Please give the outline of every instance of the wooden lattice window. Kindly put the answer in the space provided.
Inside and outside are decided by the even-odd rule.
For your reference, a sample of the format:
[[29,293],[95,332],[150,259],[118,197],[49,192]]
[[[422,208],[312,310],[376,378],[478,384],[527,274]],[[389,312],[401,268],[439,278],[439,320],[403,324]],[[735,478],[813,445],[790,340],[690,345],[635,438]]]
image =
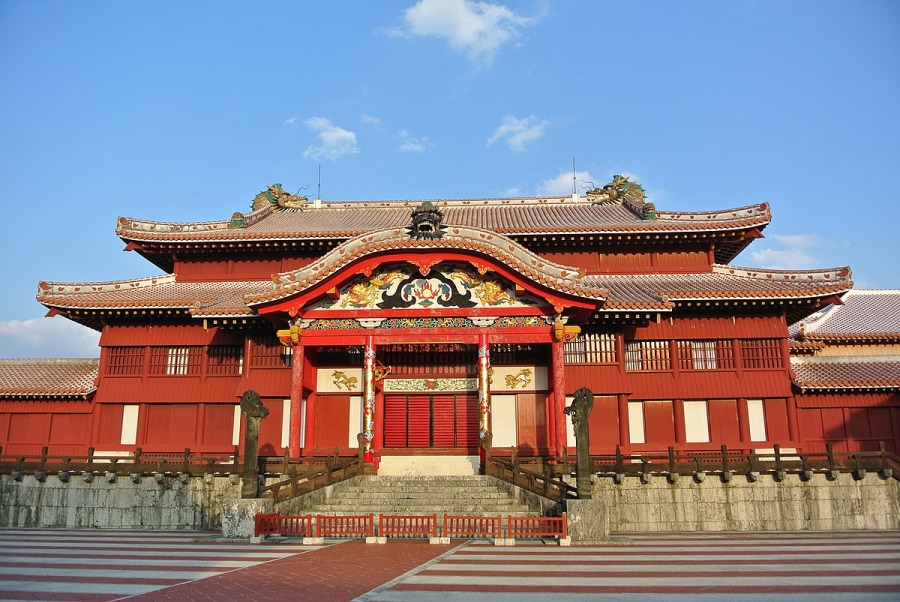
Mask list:
[[258,333],[253,336],[251,343],[251,366],[258,368],[277,368],[291,366],[292,362],[292,348],[282,345],[274,333]]
[[491,365],[545,365],[548,361],[548,346],[543,344],[513,343],[496,343],[490,345],[490,361]]
[[678,341],[679,367],[683,370],[701,370],[734,369],[734,350],[730,340],[692,340],[690,341]]
[[741,349],[744,367],[750,369],[780,368],[784,366],[784,360],[782,352],[782,342],[777,339],[747,339],[741,341]]
[[114,376],[135,375],[140,375],[143,369],[144,355],[145,347],[111,347],[107,349],[107,374]]
[[571,364],[594,363],[617,363],[616,344],[616,335],[612,333],[587,332],[581,334],[574,340],[564,344],[564,358],[566,363]]
[[198,375],[200,371],[202,347],[174,346],[172,347],[151,347],[150,374],[157,375]]
[[216,345],[208,347],[208,360],[207,373],[210,375],[238,375],[242,374],[243,364],[243,345]]
[[668,341],[633,341],[626,343],[626,370],[637,371],[654,371],[671,370],[670,354]]

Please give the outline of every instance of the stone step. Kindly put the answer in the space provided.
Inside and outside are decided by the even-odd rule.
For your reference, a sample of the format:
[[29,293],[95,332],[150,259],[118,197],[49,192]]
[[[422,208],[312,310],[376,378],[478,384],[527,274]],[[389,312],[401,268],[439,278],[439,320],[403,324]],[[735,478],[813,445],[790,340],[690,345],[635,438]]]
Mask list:
[[526,504],[520,504],[514,500],[499,500],[490,504],[483,504],[477,501],[458,500],[454,502],[446,501],[442,503],[436,503],[430,500],[382,500],[362,502],[355,500],[347,500],[339,498],[333,498],[320,504],[315,504],[316,508],[335,506],[362,508],[378,506],[388,508],[452,508],[460,506],[476,506],[482,508],[499,508],[518,507],[527,508]]
[[397,491],[373,491],[369,490],[353,491],[341,491],[340,497],[346,499],[356,499],[360,500],[379,499],[419,499],[423,498],[436,500],[459,499],[477,499],[481,500],[502,499],[510,499],[507,494],[496,489],[473,491],[464,491],[436,492],[432,490],[410,490],[402,489]]

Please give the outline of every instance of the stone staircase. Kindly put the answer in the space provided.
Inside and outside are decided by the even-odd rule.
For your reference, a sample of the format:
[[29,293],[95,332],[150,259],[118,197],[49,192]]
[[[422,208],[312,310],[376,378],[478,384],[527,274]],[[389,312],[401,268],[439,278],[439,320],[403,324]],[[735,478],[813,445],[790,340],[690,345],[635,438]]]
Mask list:
[[364,515],[368,514],[421,515],[437,515],[439,521],[444,514],[455,515],[504,516],[540,516],[540,512],[536,511],[499,487],[493,478],[480,476],[362,476],[334,486],[330,496],[308,506],[304,512],[327,515]]

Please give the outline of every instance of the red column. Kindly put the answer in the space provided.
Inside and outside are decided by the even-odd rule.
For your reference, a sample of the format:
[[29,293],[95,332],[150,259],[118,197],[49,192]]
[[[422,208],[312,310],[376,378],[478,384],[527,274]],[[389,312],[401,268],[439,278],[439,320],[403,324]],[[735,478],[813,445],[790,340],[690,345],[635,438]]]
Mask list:
[[789,437],[790,441],[799,449],[800,439],[798,429],[798,424],[797,407],[795,398],[791,397],[791,398],[786,399]]
[[686,441],[686,431],[684,409],[684,403],[682,399],[673,399],[673,410],[675,433],[675,438],[676,444],[684,444]]
[[566,417],[564,412],[566,399],[564,360],[564,342],[555,340],[551,345],[551,361],[553,372],[553,402],[554,406],[553,419],[553,424],[555,435],[554,453],[557,458],[562,457],[564,448],[566,444]]
[[630,424],[628,410],[628,396],[625,394],[618,394],[617,401],[619,424],[619,433],[620,447],[623,454],[631,455],[630,429]]
[[749,419],[749,409],[747,399],[742,397],[737,399],[738,423],[740,440],[745,450],[749,450],[752,446]]
[[289,430],[289,452],[292,457],[299,457],[300,453],[300,443],[301,435],[300,430],[302,418],[301,416],[303,393],[303,372],[304,354],[302,344],[297,344],[292,347],[292,369],[290,403]]

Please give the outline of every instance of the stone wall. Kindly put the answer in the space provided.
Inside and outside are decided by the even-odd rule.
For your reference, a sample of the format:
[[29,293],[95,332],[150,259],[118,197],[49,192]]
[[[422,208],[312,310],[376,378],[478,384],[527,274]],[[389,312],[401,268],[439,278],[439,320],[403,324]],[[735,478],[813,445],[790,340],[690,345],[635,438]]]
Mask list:
[[608,501],[611,531],[731,531],[900,529],[900,482],[892,478],[884,479],[872,473],[857,481],[848,473],[840,473],[835,480],[828,480],[824,474],[814,474],[809,481],[800,480],[799,475],[789,474],[780,482],[769,476],[760,476],[756,482],[749,482],[744,476],[736,475],[727,483],[711,475],[699,483],[690,477],[683,476],[672,485],[664,477],[654,477],[645,485],[637,478],[627,478],[618,486],[609,478],[594,478],[593,496]]
[[28,474],[17,481],[9,475],[1,475],[0,480],[0,527],[126,528],[145,529],[191,529],[216,530],[220,528],[223,501],[240,497],[240,478],[224,476],[186,477],[182,480],[180,476],[141,477],[136,484],[130,478],[121,476],[111,483],[102,475],[96,475],[90,483],[78,475],[72,475],[66,483],[54,475],[48,475],[43,483]]

